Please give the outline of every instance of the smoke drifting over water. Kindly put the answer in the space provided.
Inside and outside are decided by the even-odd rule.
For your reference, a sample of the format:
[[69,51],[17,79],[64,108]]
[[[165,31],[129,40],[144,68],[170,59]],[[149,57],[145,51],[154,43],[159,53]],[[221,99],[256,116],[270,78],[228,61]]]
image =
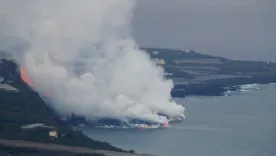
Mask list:
[[[184,108],[171,100],[170,92],[173,86],[172,81],[164,78],[164,70],[151,62],[149,56],[138,48],[135,41],[131,36],[131,27],[130,27],[132,12],[135,6],[135,0],[46,0],[26,0],[22,1],[12,0],[0,0],[0,43],[3,49],[7,51],[12,51],[17,61],[24,69],[35,90],[42,94],[47,93],[48,98],[54,101],[53,107],[63,115],[73,114],[86,117],[91,120],[103,118],[112,118],[126,121],[132,119],[137,119],[160,123],[167,122],[169,117],[175,118],[180,117],[184,117]],[[162,114],[166,116],[158,115]]]

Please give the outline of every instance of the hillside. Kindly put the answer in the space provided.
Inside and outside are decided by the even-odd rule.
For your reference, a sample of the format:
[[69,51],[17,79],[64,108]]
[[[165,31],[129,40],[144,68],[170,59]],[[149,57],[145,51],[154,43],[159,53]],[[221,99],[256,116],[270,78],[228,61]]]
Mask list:
[[[2,60],[0,64],[0,76],[2,79],[0,86],[0,138],[4,139],[15,140],[22,140],[36,142],[57,144],[69,146],[86,147],[91,149],[100,150],[110,150],[112,151],[125,152],[121,149],[113,146],[105,142],[96,141],[92,140],[85,136],[78,130],[73,131],[69,126],[61,121],[56,115],[44,102],[37,93],[32,90],[25,84],[21,80],[18,74],[16,64],[10,61]],[[34,124],[36,123],[40,123],[45,125],[45,127],[27,128],[21,128],[24,126],[30,124]],[[49,132],[54,130],[58,132],[58,137],[50,137]]]
[[238,85],[258,83],[264,84],[269,83],[276,83],[276,63],[263,61],[254,61],[234,60],[230,60],[225,58],[201,54],[193,51],[187,51],[166,49],[150,48],[143,48],[143,50],[147,51],[152,59],[158,64],[164,68],[166,73],[166,77],[173,79],[175,84],[175,87],[172,93],[173,97],[183,97],[189,95],[204,95],[208,96],[221,95],[229,88],[236,91],[239,87],[232,87]]
[[[18,67],[14,62],[3,59],[0,62],[0,138],[12,140],[22,140],[40,143],[46,143],[78,147],[85,147],[96,150],[108,150],[120,152],[126,152],[121,149],[115,147],[105,142],[101,142],[92,140],[83,135],[80,131],[74,130],[65,123],[59,119],[55,112],[48,107],[36,92],[29,88],[21,79],[18,72]],[[165,76],[173,80],[175,85],[171,95],[174,97],[184,97],[190,95],[215,96],[223,95],[226,90],[239,90],[239,85],[257,83],[276,83],[276,63],[261,61],[252,61],[230,60],[220,57],[205,55],[191,51],[172,50],[168,49],[144,48],[155,63],[163,67],[165,71]],[[49,132],[54,130],[58,132],[58,137],[50,137]],[[38,124],[42,125],[35,128],[23,128],[35,126],[30,124]],[[10,150],[14,148],[4,147],[4,150]]]

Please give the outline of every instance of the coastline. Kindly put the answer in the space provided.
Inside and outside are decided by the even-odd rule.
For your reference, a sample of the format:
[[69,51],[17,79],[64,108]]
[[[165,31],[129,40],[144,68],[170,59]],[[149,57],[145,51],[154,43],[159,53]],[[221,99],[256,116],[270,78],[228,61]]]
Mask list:
[[[163,66],[169,79],[175,79],[179,78],[185,80],[187,79],[186,83],[177,83],[174,87],[171,93],[173,98],[184,98],[188,96],[224,96],[226,92],[237,91],[241,91],[241,85],[254,84],[268,84],[276,82],[276,64],[274,63],[259,62],[253,61],[241,61],[227,60],[223,58],[203,55],[196,53],[188,53],[181,51],[174,52],[174,50],[166,50],[163,52],[159,49],[152,49],[160,52],[160,54],[153,56],[150,49],[148,49],[150,54],[154,58],[164,59],[167,64]],[[35,113],[24,110],[17,106],[19,101],[13,101],[13,103],[16,107],[9,108],[10,102],[6,99],[4,106],[9,109],[0,111],[0,120],[1,118],[14,122],[14,125],[5,123],[4,119],[0,126],[0,138],[15,140],[21,140],[45,143],[51,143],[75,147],[78,146],[94,149],[123,152],[124,153],[133,153],[133,150],[127,151],[113,146],[106,142],[96,141],[83,134],[80,130],[74,131],[70,125],[61,121],[54,111],[49,108],[37,93],[28,87],[20,78],[16,64],[12,61],[3,59],[1,61],[4,68],[1,68],[0,73],[5,80],[4,82],[19,90],[19,94],[1,92],[5,98],[10,97],[7,99],[24,99],[25,105],[41,113]],[[57,140],[52,140],[44,136],[41,138],[41,132],[22,132],[17,128],[23,125],[26,120],[29,124],[39,122],[58,127],[61,132],[69,134],[70,137]],[[207,59],[219,61],[219,64],[208,64],[208,69],[204,62],[209,60]],[[194,60],[194,63],[178,63],[184,60],[189,61]],[[32,102],[40,106],[38,107],[32,104]],[[198,64],[198,59],[202,62]],[[216,79],[216,75],[221,78]]]
[[276,76],[268,77],[262,76],[258,76],[260,77],[241,78],[223,79],[205,81],[200,83],[179,84],[175,85],[173,90],[171,93],[173,98],[182,98],[193,95],[200,96],[224,96],[224,93],[228,91],[240,91],[242,85],[259,84],[275,84],[276,82]]
[[[17,91],[8,90],[8,88],[0,89],[0,99],[1,103],[0,116],[0,139],[29,141],[36,143],[43,143],[54,144],[72,147],[80,147],[87,148],[93,150],[97,150],[112,151],[124,153],[134,153],[134,150],[126,151],[120,148],[115,147],[108,143],[94,140],[88,137],[79,131],[74,131],[70,125],[65,123],[61,121],[55,111],[50,108],[42,99],[37,92],[34,91],[22,81],[18,72],[18,67],[14,62],[10,61],[2,61],[1,66],[5,68],[0,68],[0,73],[4,80],[0,84],[7,84],[17,89]],[[57,137],[51,137],[49,133],[50,129],[46,129],[48,127],[52,127],[58,132]],[[45,125],[46,128],[42,127],[36,127],[29,129],[23,129],[22,126],[29,125],[35,125],[39,124]],[[36,156],[40,154],[40,152],[36,152]],[[16,146],[12,147],[15,148]]]

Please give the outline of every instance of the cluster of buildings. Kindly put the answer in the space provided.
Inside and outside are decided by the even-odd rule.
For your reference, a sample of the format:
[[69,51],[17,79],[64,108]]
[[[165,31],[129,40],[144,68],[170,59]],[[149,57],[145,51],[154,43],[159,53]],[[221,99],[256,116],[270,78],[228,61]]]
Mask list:
[[153,51],[152,54],[154,55],[158,55],[160,53],[157,51]]
[[153,62],[158,65],[165,65],[166,63],[167,62],[163,59],[152,59]]
[[[155,64],[160,65],[165,65],[166,63],[166,61],[164,59],[154,58],[152,60]],[[152,51],[152,55],[158,55],[161,53],[158,51]]]

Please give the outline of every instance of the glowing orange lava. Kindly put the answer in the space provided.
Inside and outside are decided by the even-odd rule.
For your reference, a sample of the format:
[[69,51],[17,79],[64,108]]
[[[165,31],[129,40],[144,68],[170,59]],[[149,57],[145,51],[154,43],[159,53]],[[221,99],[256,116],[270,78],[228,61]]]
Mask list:
[[22,80],[27,84],[32,87],[32,84],[26,74],[23,68],[21,66],[20,69],[20,75]]
[[[20,74],[21,78],[25,83],[31,87],[33,87],[33,85],[27,76],[23,68],[21,66],[20,68]],[[44,96],[47,97],[48,97],[48,93],[44,93]]]

